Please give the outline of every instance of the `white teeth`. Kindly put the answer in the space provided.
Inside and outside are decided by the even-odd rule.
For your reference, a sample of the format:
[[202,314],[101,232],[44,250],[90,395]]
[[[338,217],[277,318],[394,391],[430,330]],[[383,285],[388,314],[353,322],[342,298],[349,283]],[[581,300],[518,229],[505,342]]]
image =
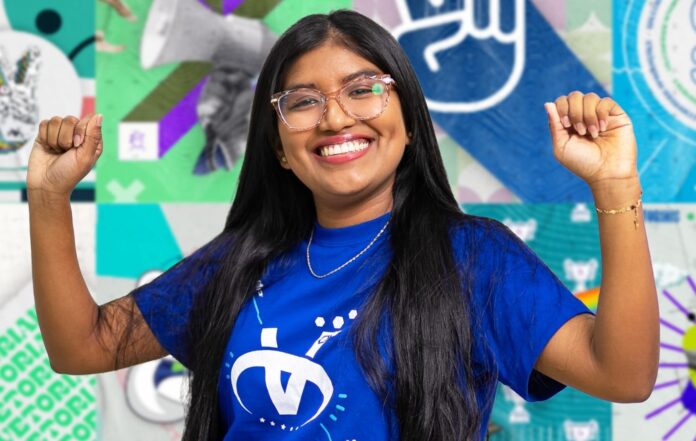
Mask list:
[[350,141],[339,144],[327,146],[320,147],[320,154],[324,157],[362,150],[369,146],[369,140],[360,140],[358,141]]

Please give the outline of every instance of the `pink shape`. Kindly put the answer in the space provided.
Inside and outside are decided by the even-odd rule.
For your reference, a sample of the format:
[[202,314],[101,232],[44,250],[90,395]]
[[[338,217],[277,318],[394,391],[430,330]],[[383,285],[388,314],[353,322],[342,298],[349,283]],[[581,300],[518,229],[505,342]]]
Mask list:
[[491,194],[488,198],[487,202],[492,203],[512,203],[516,202],[513,193],[506,188],[500,188]]
[[532,2],[556,31],[564,31],[566,28],[566,1],[550,0],[532,0]]
[[91,96],[92,97],[83,97],[82,103],[81,116],[82,117],[92,114],[95,112],[95,97]]
[[372,0],[353,0],[353,9],[379,22],[388,29],[393,29],[401,23],[401,18],[395,4],[395,0],[382,0],[378,1]]
[[474,191],[468,187],[460,186],[457,192],[457,198],[459,203],[481,203],[482,201],[479,195]]

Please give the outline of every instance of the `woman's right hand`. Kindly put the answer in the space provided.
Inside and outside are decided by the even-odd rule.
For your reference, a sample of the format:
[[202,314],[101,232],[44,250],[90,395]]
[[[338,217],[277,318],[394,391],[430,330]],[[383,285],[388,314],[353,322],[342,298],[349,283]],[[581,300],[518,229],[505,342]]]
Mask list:
[[27,190],[44,192],[61,195],[68,196],[76,186],[90,171],[103,151],[103,145],[101,129],[103,116],[99,114],[87,116],[80,119],[73,116],[62,117],[54,117],[49,120],[44,120],[40,123],[38,133],[33,145],[29,160],[27,178]]

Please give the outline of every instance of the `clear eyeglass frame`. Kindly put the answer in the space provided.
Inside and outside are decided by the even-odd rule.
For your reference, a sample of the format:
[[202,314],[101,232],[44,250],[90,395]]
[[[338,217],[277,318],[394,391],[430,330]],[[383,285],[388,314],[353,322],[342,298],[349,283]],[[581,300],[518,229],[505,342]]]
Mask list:
[[[391,87],[396,85],[395,80],[388,74],[378,75],[363,76],[353,80],[345,84],[340,88],[332,92],[324,93],[316,89],[310,88],[300,88],[290,89],[272,94],[270,102],[274,108],[279,118],[290,131],[303,131],[310,130],[318,126],[323,119],[326,113],[328,100],[333,99],[337,102],[341,109],[345,113],[355,120],[367,120],[379,117],[387,108],[389,101]],[[374,115],[366,117],[361,117],[349,111],[341,100],[341,95],[343,91],[357,83],[366,80],[377,80],[383,83],[385,87],[384,92],[386,96],[383,102],[382,109]],[[322,107],[322,111],[316,122],[312,125],[304,127],[294,127],[289,124],[280,108],[280,100],[287,95],[300,90],[308,90],[316,93],[323,98],[321,103]]]

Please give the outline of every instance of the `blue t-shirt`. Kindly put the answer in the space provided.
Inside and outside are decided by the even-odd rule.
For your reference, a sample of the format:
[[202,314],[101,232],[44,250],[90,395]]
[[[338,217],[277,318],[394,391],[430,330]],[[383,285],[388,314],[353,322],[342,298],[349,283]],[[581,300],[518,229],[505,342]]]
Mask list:
[[[241,309],[228,342],[219,376],[219,403],[226,426],[225,440],[331,440],[382,441],[398,439],[398,431],[393,413],[369,387],[352,349],[350,330],[369,294],[383,274],[391,255],[388,228],[365,253],[344,268],[324,278],[313,277],[307,267],[307,241],[303,241],[285,258],[272,263],[265,271],[250,302]],[[474,264],[470,307],[474,340],[474,366],[487,366],[498,374],[498,379],[528,401],[544,400],[563,389],[563,385],[533,370],[534,364],[549,340],[566,321],[580,313],[591,313],[518,238],[496,221],[478,218],[452,231],[452,242],[457,264]],[[135,292],[135,299],[146,321],[163,347],[186,366],[188,357],[185,351],[187,313],[205,277],[213,275],[209,265],[200,265],[193,256]],[[390,213],[354,226],[331,229],[316,224],[310,250],[311,267],[320,275],[330,272],[361,251],[377,234],[389,219]],[[492,396],[496,385],[493,380],[476,391],[483,414],[481,433],[483,440],[492,405],[486,398]],[[200,267],[195,276],[183,282],[180,276],[186,269],[187,261]],[[473,248],[477,250],[476,259],[470,259]]]

